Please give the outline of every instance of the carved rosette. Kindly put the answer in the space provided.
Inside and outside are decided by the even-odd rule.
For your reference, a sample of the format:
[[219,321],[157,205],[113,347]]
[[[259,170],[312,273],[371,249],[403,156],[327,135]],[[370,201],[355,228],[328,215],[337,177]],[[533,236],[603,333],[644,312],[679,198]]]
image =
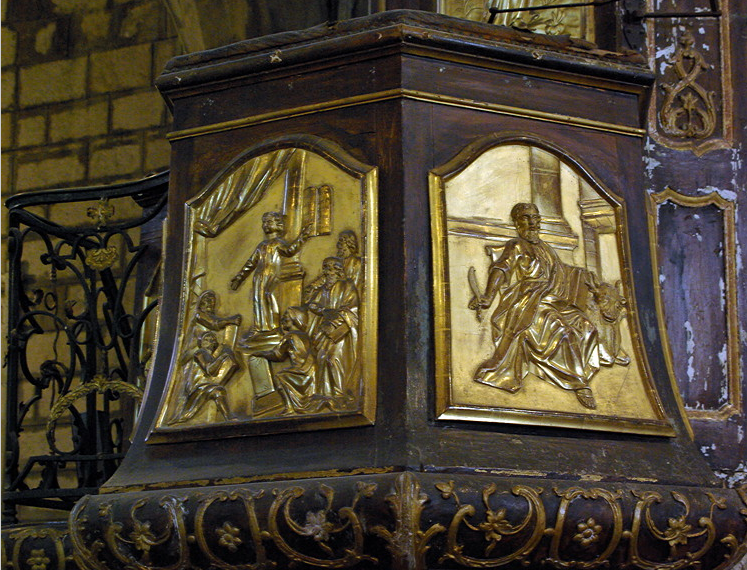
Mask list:
[[481,476],[407,472],[401,473],[263,483],[217,487],[123,493],[86,497],[72,513],[69,528],[77,564],[82,568],[101,570],[111,568],[174,570],[189,567],[251,570],[279,568],[385,568],[389,569],[537,567],[590,569],[597,568],[632,568],[676,570],[681,568],[726,569],[747,551],[747,510],[743,495],[734,490],[603,483],[583,486],[569,481],[503,479]]

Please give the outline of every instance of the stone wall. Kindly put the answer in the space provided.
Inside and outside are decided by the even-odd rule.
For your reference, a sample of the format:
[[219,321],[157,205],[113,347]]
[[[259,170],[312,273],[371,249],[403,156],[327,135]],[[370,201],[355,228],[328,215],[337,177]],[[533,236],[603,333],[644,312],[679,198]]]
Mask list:
[[[55,188],[78,187],[134,180],[168,168],[170,148],[165,136],[169,129],[170,116],[153,83],[169,59],[182,51],[165,2],[158,0],[2,0],[2,201],[16,193]],[[24,427],[23,456],[46,453],[44,405],[49,409],[48,402],[39,402]],[[29,266],[31,286],[47,291],[56,289],[63,301],[80,297],[80,291],[61,277],[58,283],[50,283],[49,271],[37,260]],[[70,225],[91,225],[86,205],[54,204],[39,209],[37,213],[59,223]],[[3,207],[2,252],[3,306],[6,306],[8,211]],[[21,520],[65,518],[66,512],[54,513],[35,509],[19,513]],[[131,201],[117,203],[114,221],[134,216],[139,208]],[[38,341],[38,357],[43,359],[43,345],[55,342],[52,329]],[[70,429],[61,423],[58,438]],[[32,394],[26,389],[20,397],[27,400]],[[6,336],[6,322],[3,318],[3,340]]]

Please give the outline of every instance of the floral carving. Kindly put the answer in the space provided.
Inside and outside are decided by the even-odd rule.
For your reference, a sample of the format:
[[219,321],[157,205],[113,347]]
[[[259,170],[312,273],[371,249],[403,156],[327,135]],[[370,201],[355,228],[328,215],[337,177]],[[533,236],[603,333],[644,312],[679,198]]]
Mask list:
[[232,552],[236,552],[243,541],[239,537],[240,529],[234,526],[230,522],[225,521],[222,526],[216,529],[215,532],[219,538],[219,545],[223,546]]
[[577,524],[577,528],[578,532],[574,535],[573,540],[579,543],[582,547],[586,547],[598,541],[602,529],[601,525],[597,524],[594,518],[590,518],[585,521],[582,521]]
[[669,543],[670,547],[674,547],[679,544],[687,544],[689,537],[688,533],[692,530],[692,525],[686,523],[684,515],[683,516],[668,519],[668,527],[663,534],[663,538]]
[[47,570],[47,566],[51,561],[49,557],[47,557],[44,549],[31,549],[31,556],[27,560],[27,564],[30,566],[31,570]]
[[[385,496],[376,495],[377,483],[357,480],[348,488],[342,479],[312,488],[294,484],[274,490],[271,496],[256,486],[206,491],[194,490],[180,497],[150,493],[131,500],[92,497],[82,500],[71,515],[70,533],[78,566],[91,570],[126,568],[133,570],[180,570],[184,568],[211,568],[217,570],[273,570],[296,567],[333,569],[378,567],[396,570],[424,570],[428,568],[493,568],[543,565],[560,570],[591,570],[622,567],[643,570],[684,570],[695,566],[706,570],[725,567],[747,551],[744,528],[737,533],[728,526],[717,533],[714,511],[728,509],[740,521],[741,497],[728,498],[729,491],[702,493],[698,504],[706,504],[704,513],[691,506],[691,496],[671,490],[667,497],[654,491],[626,491],[598,488],[564,487],[542,497],[543,490],[518,484],[508,490],[498,482],[476,487],[462,481],[438,481],[435,477],[405,472],[392,481],[394,490]],[[33,542],[13,559],[13,567],[48,570],[64,558],[60,545],[55,562],[52,549]],[[380,559],[372,549],[383,539],[392,559]],[[15,535],[21,539],[41,537],[47,530]],[[347,491],[355,495],[341,507],[335,505]],[[431,481],[431,493],[423,492],[422,480]],[[585,554],[576,560],[570,556],[582,548]],[[658,540],[666,553],[650,546]],[[552,505],[550,526],[546,506]],[[225,560],[219,554],[237,554]],[[623,504],[630,513],[623,518]]]
[[308,512],[306,516],[306,524],[300,529],[300,533],[305,536],[310,536],[316,541],[322,543],[329,540],[330,536],[330,532],[334,529],[334,525],[327,520],[326,511],[318,511],[316,512]]
[[[436,488],[440,491],[444,499],[454,498],[459,509],[452,520],[448,530],[447,551],[439,561],[450,559],[469,567],[496,567],[515,560],[522,561],[532,552],[542,538],[545,527],[545,510],[538,494],[542,491],[523,486],[515,486],[511,492],[516,496],[520,496],[527,500],[528,508],[524,520],[516,525],[507,520],[505,508],[493,509],[490,504],[490,500],[497,490],[497,486],[493,483],[484,488],[482,494],[483,503],[486,509],[485,520],[477,525],[470,523],[468,519],[476,514],[476,508],[471,504],[462,505],[453,482],[436,484]],[[459,527],[463,524],[471,530],[483,533],[485,539],[488,543],[484,552],[485,557],[489,556],[503,537],[518,535],[528,528],[531,521],[534,521],[534,527],[529,537],[520,548],[496,558],[477,558],[464,554],[464,546],[458,542]]]
[[680,40],[680,46],[670,61],[678,78],[674,83],[661,85],[666,94],[659,116],[663,130],[669,135],[674,137],[703,139],[708,137],[715,131],[716,119],[715,92],[707,91],[696,82],[700,74],[711,67],[700,52],[694,48],[694,38],[688,30]]
[[[330,486],[322,484],[319,491],[326,500],[326,507],[319,511],[307,512],[305,525],[300,525],[292,515],[291,507],[294,501],[304,496],[306,490],[298,486],[274,491],[276,497],[270,508],[268,520],[269,532],[263,534],[274,541],[275,545],[294,563],[302,563],[325,568],[345,568],[354,566],[363,561],[377,562],[376,558],[363,554],[363,540],[364,530],[355,509],[359,500],[372,494],[375,486],[359,484],[351,506],[340,508],[335,515],[345,522],[335,524],[330,522],[329,514],[332,510],[335,492]],[[329,558],[322,558],[296,550],[285,539],[278,523],[282,508],[283,522],[297,535],[313,538],[316,544]],[[333,535],[339,535],[348,529],[352,531],[353,543],[344,548],[342,556],[336,554],[334,549],[328,542]]]
[[146,553],[150,552],[151,547],[160,543],[151,530],[151,523],[147,521],[144,522],[134,519],[134,524],[132,532],[130,534],[130,538],[135,548]]

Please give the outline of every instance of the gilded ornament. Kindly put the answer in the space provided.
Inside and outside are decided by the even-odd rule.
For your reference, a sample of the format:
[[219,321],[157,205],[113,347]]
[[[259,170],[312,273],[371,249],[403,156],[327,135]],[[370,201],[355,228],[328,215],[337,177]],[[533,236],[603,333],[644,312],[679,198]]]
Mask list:
[[371,530],[373,534],[382,538],[387,542],[387,550],[391,553],[394,563],[393,570],[426,570],[425,555],[431,547],[430,543],[434,536],[445,531],[445,527],[440,524],[433,524],[424,532],[421,528],[421,519],[423,508],[430,500],[427,494],[421,492],[421,487],[417,477],[406,471],[395,480],[395,493],[387,495],[386,500],[395,515],[395,529],[391,530],[381,525],[374,526]]
[[189,247],[185,261],[187,276],[182,294],[182,327],[175,350],[176,355],[152,441],[282,430],[369,424],[375,401],[375,250],[375,169],[359,164],[333,145],[312,137],[299,137],[305,145],[240,157],[188,204]]
[[602,526],[596,523],[595,518],[590,518],[585,521],[582,521],[577,524],[577,533],[573,536],[573,540],[578,543],[583,547],[587,547],[599,540],[599,536],[602,531]]
[[669,61],[677,77],[674,83],[661,85],[665,95],[659,115],[660,123],[664,132],[673,137],[684,138],[705,139],[712,135],[715,129],[717,120],[715,99],[716,93],[705,89],[696,82],[700,75],[711,68],[703,56],[694,46],[695,41],[690,31],[686,31],[680,39],[679,46],[674,55]]
[[86,263],[92,268],[98,271],[102,271],[112,266],[116,262],[118,255],[118,249],[114,246],[103,248],[91,249],[86,252]]
[[221,527],[215,529],[215,534],[218,536],[220,545],[226,548],[231,552],[236,552],[238,548],[243,542],[239,537],[240,529],[234,526],[226,520]]
[[[577,487],[572,487],[562,491],[554,489],[556,495],[561,498],[555,527],[547,531],[552,537],[547,562],[558,568],[577,568],[585,570],[601,567],[609,564],[609,558],[616,550],[623,535],[624,523],[621,503],[622,493],[600,488],[584,489]],[[593,560],[566,560],[561,555],[561,540],[565,530],[565,524],[568,511],[572,503],[579,500],[590,501],[601,500],[610,512],[612,524],[607,534],[609,542]],[[586,549],[600,540],[603,528],[595,519],[591,517],[576,524],[576,532],[572,539]]]
[[26,562],[30,566],[31,570],[47,570],[47,565],[51,562],[50,558],[46,556],[44,549],[31,549],[31,555]]
[[559,150],[533,138],[494,135],[471,144],[448,163],[430,173],[436,325],[437,414],[442,419],[529,423],[580,428],[672,435],[641,344],[626,247],[624,210],[620,199],[584,173],[590,172]]
[[[631,530],[623,533],[629,539],[628,562],[645,570],[679,570],[696,564],[712,547],[716,538],[716,529],[713,519],[714,508],[725,509],[727,505],[708,493],[711,504],[709,515],[699,517],[697,521],[701,530],[696,530],[688,521],[691,507],[689,499],[683,494],[676,491],[671,492],[672,499],[683,506],[685,511],[681,516],[668,518],[666,529],[662,530],[655,523],[651,513],[651,506],[656,503],[662,503],[663,497],[659,493],[650,491],[632,492],[638,500],[635,507]],[[639,549],[639,534],[644,524],[646,529],[655,539],[668,543],[670,553],[667,561],[654,561],[644,558]],[[702,544],[694,551],[684,548],[680,550],[680,546],[688,547],[693,539],[701,539]],[[726,536],[727,544],[730,540]]]
[[[461,565],[472,568],[495,568],[517,560],[526,563],[527,557],[531,555],[543,537],[545,530],[545,509],[539,495],[543,491],[524,486],[514,486],[511,491],[514,496],[521,497],[527,501],[527,511],[523,520],[516,525],[506,519],[506,508],[495,510],[490,506],[490,500],[497,490],[496,484],[490,484],[483,489],[482,499],[485,510],[485,520],[475,525],[468,520],[478,512],[472,504],[463,505],[454,487],[454,482],[436,484],[436,488],[440,491],[444,499],[454,498],[458,508],[448,528],[446,552],[439,561],[452,560]],[[466,554],[464,545],[459,542],[458,538],[461,525],[465,525],[470,530],[483,533],[487,545],[484,551],[485,558],[479,558]],[[529,534],[517,549],[514,545],[509,552],[500,552],[498,556],[488,558],[502,539],[508,536],[517,536]]]
[[[299,524],[291,514],[291,507],[293,502],[304,495],[305,489],[298,487],[293,487],[280,491],[274,491],[276,497],[270,508],[268,518],[268,537],[272,539],[277,547],[293,563],[302,563],[324,568],[348,568],[365,561],[377,563],[377,559],[363,553],[364,543],[364,530],[356,509],[357,503],[369,490],[359,487],[350,507],[341,507],[336,514],[343,523],[332,523],[329,518],[335,493],[329,486],[322,484],[319,491],[326,500],[326,507],[320,511],[310,511],[306,513],[306,521],[304,525]],[[278,523],[280,509],[283,513],[283,521],[295,535],[312,538],[317,547],[330,558],[323,558],[294,549],[283,536]],[[329,543],[331,538],[344,532],[349,529],[353,534],[353,543],[346,545],[341,557]]]
[[109,220],[114,215],[115,210],[114,206],[110,204],[108,198],[101,198],[95,205],[87,208],[87,216],[95,222],[97,228],[100,229],[106,226]]

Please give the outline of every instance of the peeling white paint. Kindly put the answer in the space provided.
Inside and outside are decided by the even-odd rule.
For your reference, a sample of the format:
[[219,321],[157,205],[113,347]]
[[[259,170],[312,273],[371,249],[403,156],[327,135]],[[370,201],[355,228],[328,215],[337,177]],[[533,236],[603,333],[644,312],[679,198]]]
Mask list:
[[747,466],[744,462],[740,462],[740,464],[732,471],[719,470],[715,471],[716,476],[724,482],[726,487],[731,488],[737,487],[747,482]]
[[744,437],[744,426],[743,424],[739,424],[738,426],[737,424],[737,443],[741,443],[743,441]]
[[666,280],[666,276],[664,274],[660,274],[659,277],[659,283],[663,285]]
[[688,318],[684,325],[686,332],[686,354],[688,355],[687,366],[687,378],[689,382],[694,382],[695,380],[694,358],[695,342],[692,326]]

